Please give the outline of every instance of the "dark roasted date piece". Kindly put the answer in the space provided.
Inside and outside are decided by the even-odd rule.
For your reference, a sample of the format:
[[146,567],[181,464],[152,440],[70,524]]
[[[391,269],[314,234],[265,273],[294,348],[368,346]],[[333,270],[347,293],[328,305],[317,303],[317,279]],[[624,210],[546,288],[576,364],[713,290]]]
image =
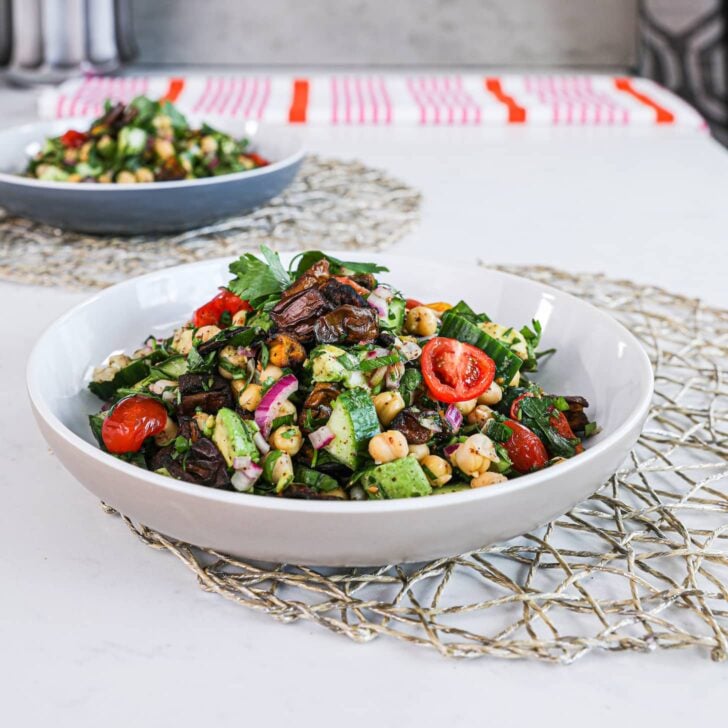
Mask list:
[[375,340],[379,333],[377,313],[371,308],[343,305],[326,314],[316,321],[313,331],[317,342],[324,344],[356,344],[362,342],[369,342]]

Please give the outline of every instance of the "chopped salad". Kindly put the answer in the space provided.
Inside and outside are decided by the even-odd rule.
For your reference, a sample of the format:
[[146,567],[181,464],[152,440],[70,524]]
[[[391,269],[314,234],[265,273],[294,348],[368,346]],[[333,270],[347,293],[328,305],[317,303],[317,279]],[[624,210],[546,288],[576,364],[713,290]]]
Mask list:
[[139,96],[127,104],[106,102],[104,114],[85,131],[69,130],[60,136],[46,139],[41,149],[28,164],[25,175],[47,181],[86,183],[142,183],[204,178],[251,170],[268,164],[267,160],[249,149],[248,139],[239,140],[206,124],[199,128],[192,128],[186,118],[167,100],[155,101]]
[[583,452],[583,440],[598,431],[584,411],[589,403],[582,397],[546,393],[532,378],[541,357],[553,352],[537,352],[542,328],[537,320],[519,330],[496,322],[463,301],[421,303],[378,279],[386,269],[374,263],[346,262],[317,251],[302,252],[286,269],[275,252],[263,246],[261,258],[248,253],[230,265],[232,280],[166,339],[150,337],[130,356],[118,353],[95,371],[89,388],[105,402],[101,412],[90,417],[90,426],[102,450],[161,475],[205,486],[265,496],[330,500],[390,499],[433,495],[495,485],[556,464]]

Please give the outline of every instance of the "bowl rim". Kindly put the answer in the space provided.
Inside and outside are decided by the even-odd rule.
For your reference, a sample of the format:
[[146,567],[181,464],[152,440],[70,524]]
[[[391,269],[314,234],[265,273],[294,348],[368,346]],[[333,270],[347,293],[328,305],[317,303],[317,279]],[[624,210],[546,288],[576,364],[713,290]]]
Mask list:
[[[59,190],[96,193],[173,190],[181,188],[185,189],[219,184],[253,178],[270,174],[300,163],[307,151],[302,141],[296,133],[284,126],[250,120],[233,120],[242,125],[253,123],[257,126],[256,134],[262,129],[266,134],[271,130],[295,142],[296,150],[282,159],[260,168],[217,176],[188,180],[176,180],[159,182],[131,183],[105,183],[83,184],[59,181],[45,181],[0,170],[0,183],[45,190]],[[95,116],[81,116],[62,119],[37,121],[0,129],[0,141],[5,134],[38,132],[40,137],[42,128],[68,125],[69,128],[92,121]]]
[[[37,382],[42,370],[39,352],[45,340],[53,330],[85,309],[93,306],[102,296],[111,295],[123,288],[132,288],[142,281],[194,267],[219,266],[234,260],[234,256],[209,259],[166,268],[129,279],[97,292],[60,316],[45,329],[34,346],[26,366],[26,384],[30,400],[37,416],[68,444],[83,455],[91,458],[101,465],[169,491],[222,504],[250,506],[268,511],[283,511],[291,513],[345,514],[412,513],[429,508],[441,508],[465,503],[470,499],[491,499],[539,486],[563,473],[585,468],[631,435],[635,427],[641,426],[647,415],[654,390],[654,374],[647,352],[635,336],[618,321],[592,304],[544,283],[491,268],[483,269],[493,274],[533,285],[552,295],[564,297],[574,305],[585,307],[612,327],[636,348],[643,391],[625,420],[602,440],[575,457],[559,464],[557,468],[549,468],[525,475],[496,488],[483,488],[427,497],[384,500],[348,501],[319,501],[253,496],[243,493],[215,489],[166,477],[114,458],[86,441],[63,424],[50,409],[40,394]],[[389,258],[407,260],[406,256],[387,254]],[[459,267],[443,260],[439,262],[451,268]],[[324,251],[340,255],[344,251]]]

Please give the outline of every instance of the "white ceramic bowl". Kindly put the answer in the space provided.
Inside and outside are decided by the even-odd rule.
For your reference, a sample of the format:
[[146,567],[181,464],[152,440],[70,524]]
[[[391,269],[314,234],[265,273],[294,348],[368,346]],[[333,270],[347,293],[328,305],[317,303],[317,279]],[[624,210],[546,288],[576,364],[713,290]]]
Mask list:
[[[537,317],[544,326],[543,347],[558,348],[536,377],[548,392],[585,396],[591,402],[590,416],[597,419],[603,431],[589,441],[585,453],[559,465],[498,486],[427,498],[361,502],[317,502],[254,496],[215,490],[166,478],[117,460],[96,448],[86,419],[101,403],[85,389],[92,368],[112,352],[134,349],[149,333],[166,335],[229,279],[226,259],[176,267],[127,281],[101,292],[61,317],[39,339],[28,364],[28,386],[33,409],[43,434],[65,467],[99,498],[134,519],[167,535],[244,557],[264,560],[323,565],[367,565],[422,560],[459,553],[513,537],[543,524],[592,494],[618,467],[635,443],[647,414],[653,383],[651,366],[643,349],[633,336],[608,315],[579,300],[540,283],[477,267],[459,268],[379,254],[375,259],[391,269],[386,278],[410,296],[424,300],[452,300],[462,297],[500,323],[519,326]],[[374,257],[337,253],[352,260]]]
[[[250,171],[199,179],[135,184],[51,182],[19,176],[46,137],[60,135],[70,128],[88,129],[92,118],[38,122],[0,130],[0,206],[12,213],[65,229],[94,233],[127,235],[171,232],[199,227],[252,210],[280,193],[292,182],[304,156],[304,151],[296,133],[284,128],[261,125],[254,121],[224,120],[213,122],[216,127],[238,138],[249,138],[252,148],[268,159],[271,164]],[[192,126],[199,126],[203,120],[190,117]]]

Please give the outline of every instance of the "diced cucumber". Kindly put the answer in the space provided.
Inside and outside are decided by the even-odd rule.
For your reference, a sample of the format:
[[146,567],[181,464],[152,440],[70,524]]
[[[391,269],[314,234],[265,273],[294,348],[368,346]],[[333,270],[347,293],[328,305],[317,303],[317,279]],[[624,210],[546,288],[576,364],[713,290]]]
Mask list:
[[471,485],[464,483],[456,483],[452,484],[448,484],[437,488],[433,488],[432,493],[434,495],[440,495],[471,490]]
[[153,370],[157,370],[164,376],[159,378],[179,379],[180,376],[187,373],[188,365],[186,357],[181,355],[173,356],[155,366]]
[[118,371],[112,380],[100,382],[90,382],[88,386],[91,392],[103,400],[111,400],[118,389],[131,387],[147,377],[150,371],[150,365],[148,359],[139,359],[133,361]]
[[366,478],[367,484],[370,488],[373,484],[379,490],[373,494],[370,489],[365,488],[370,497],[391,499],[424,496],[430,495],[433,490],[421,466],[414,456],[408,456],[403,458],[379,465],[373,468]]
[[339,487],[339,483],[332,477],[316,470],[302,465],[297,465],[295,469],[295,482],[303,484],[316,490],[327,492],[335,489]]
[[360,460],[360,455],[366,448],[370,439],[380,431],[379,422],[374,405],[367,391],[362,389],[353,389],[344,392],[333,402],[332,413],[327,423],[329,428],[335,437],[325,450],[337,460],[353,470],[356,470]]
[[441,337],[452,338],[475,346],[481,349],[492,358],[496,365],[496,379],[503,383],[508,384],[520,369],[523,363],[521,359],[511,351],[509,347],[491,336],[477,326],[459,315],[446,312],[443,316],[441,329],[439,334]]
[[316,348],[312,353],[312,377],[314,382],[329,382],[343,383],[347,388],[366,387],[366,380],[361,371],[347,368],[339,359],[350,356],[344,349],[331,345],[323,345]]
[[483,322],[478,325],[480,329],[505,345],[521,359],[525,361],[528,357],[528,345],[524,337],[521,332],[513,328],[509,328],[494,322]]
[[387,303],[387,313],[385,317],[379,316],[380,328],[388,330],[398,332],[402,330],[404,323],[406,304],[405,299],[399,296],[395,296]]
[[224,458],[228,466],[232,467],[236,457],[249,457],[255,462],[259,462],[260,458],[259,452],[248,429],[243,421],[234,411],[223,407],[218,411],[215,421],[215,427],[212,439]]

